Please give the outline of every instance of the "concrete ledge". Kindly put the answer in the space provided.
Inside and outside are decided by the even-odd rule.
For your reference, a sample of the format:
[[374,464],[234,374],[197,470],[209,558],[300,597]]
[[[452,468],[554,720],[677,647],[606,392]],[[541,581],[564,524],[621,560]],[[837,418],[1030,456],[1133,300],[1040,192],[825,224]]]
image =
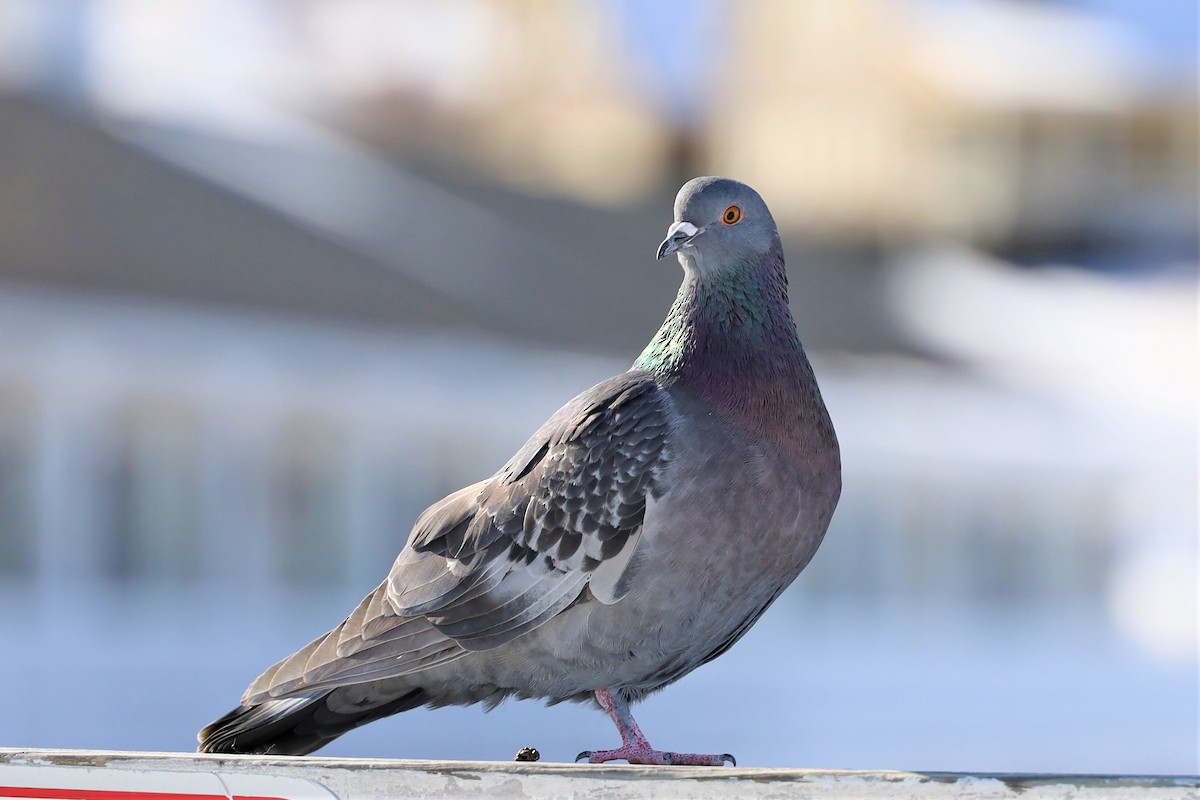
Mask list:
[[221,756],[167,753],[15,749],[0,747],[0,797],[75,798],[96,796],[114,800],[281,799],[401,800],[435,798],[604,798],[649,797],[660,799],[832,798],[838,800],[907,800],[1019,798],[1023,800],[1149,798],[1200,800],[1200,780],[1195,776],[1140,776],[981,774],[786,769],[601,766],[545,763],[428,761],[300,757]]

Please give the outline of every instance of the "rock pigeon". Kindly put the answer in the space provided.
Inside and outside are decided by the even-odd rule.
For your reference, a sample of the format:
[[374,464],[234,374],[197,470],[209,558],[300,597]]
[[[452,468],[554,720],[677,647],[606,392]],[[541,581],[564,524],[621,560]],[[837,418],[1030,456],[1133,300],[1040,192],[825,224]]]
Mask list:
[[390,573],[340,625],[269,669],[250,685],[237,708],[199,731],[200,752],[307,754],[357,726],[415,707],[498,703],[508,697],[595,703],[613,719],[623,740],[619,748],[582,752],[580,760],[721,766],[733,756],[654,750],[631,715],[630,706],[725,652],[748,630],[809,562],[823,539],[841,492],[840,457],[836,436],[789,309],[782,246],[775,222],[757,191],[730,179],[703,176],[684,184],[675,201],[673,222],[656,256],[678,255],[684,280],[665,322],[630,369],[583,392],[557,411],[498,472],[437,502],[420,515]]

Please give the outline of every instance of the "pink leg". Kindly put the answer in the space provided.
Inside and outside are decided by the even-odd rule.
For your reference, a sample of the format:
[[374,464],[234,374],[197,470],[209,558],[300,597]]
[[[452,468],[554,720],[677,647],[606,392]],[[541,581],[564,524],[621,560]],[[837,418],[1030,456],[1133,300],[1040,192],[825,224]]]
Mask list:
[[608,750],[584,751],[577,756],[576,761],[586,758],[589,763],[603,763],[615,760],[625,760],[631,764],[668,765],[721,766],[727,761],[736,767],[736,761],[731,754],[714,755],[666,752],[653,749],[634,719],[627,702],[607,689],[601,689],[594,691],[597,701],[615,723],[621,736],[623,744],[619,748]]

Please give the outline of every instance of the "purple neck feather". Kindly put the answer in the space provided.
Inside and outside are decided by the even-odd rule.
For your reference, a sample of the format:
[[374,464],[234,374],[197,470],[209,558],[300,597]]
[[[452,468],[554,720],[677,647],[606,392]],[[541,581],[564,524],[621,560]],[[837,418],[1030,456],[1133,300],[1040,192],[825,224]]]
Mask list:
[[777,243],[761,262],[740,265],[716,278],[704,279],[689,272],[663,325],[634,365],[658,374],[662,385],[682,389],[711,405],[714,410],[738,426],[760,431],[798,432],[795,426],[824,426],[819,418],[827,419],[810,365],[799,342],[788,304],[786,278],[781,251]]

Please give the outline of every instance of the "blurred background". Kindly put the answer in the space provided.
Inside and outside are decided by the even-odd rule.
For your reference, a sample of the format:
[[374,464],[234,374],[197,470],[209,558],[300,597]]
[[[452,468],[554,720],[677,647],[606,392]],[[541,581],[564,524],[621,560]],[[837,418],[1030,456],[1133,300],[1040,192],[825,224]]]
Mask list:
[[[679,184],[700,173],[734,176],[759,188],[783,228],[796,317],[842,440],[846,490],[825,544],[810,567],[739,647],[644,704],[638,718],[658,747],[735,753],[743,765],[1005,771],[1197,772],[1197,5],[1189,0],[774,0],[740,3],[618,0],[192,0],[188,2],[0,0],[0,668],[0,746],[191,750],[196,729],[227,710],[261,670],[339,621],[384,575],[419,511],[445,493],[490,474],[567,397],[629,364],[662,320],[681,277],[676,264],[654,261]],[[554,761],[617,741],[609,720],[591,709],[525,703],[405,714],[346,735],[327,755],[504,759],[530,744]]]

